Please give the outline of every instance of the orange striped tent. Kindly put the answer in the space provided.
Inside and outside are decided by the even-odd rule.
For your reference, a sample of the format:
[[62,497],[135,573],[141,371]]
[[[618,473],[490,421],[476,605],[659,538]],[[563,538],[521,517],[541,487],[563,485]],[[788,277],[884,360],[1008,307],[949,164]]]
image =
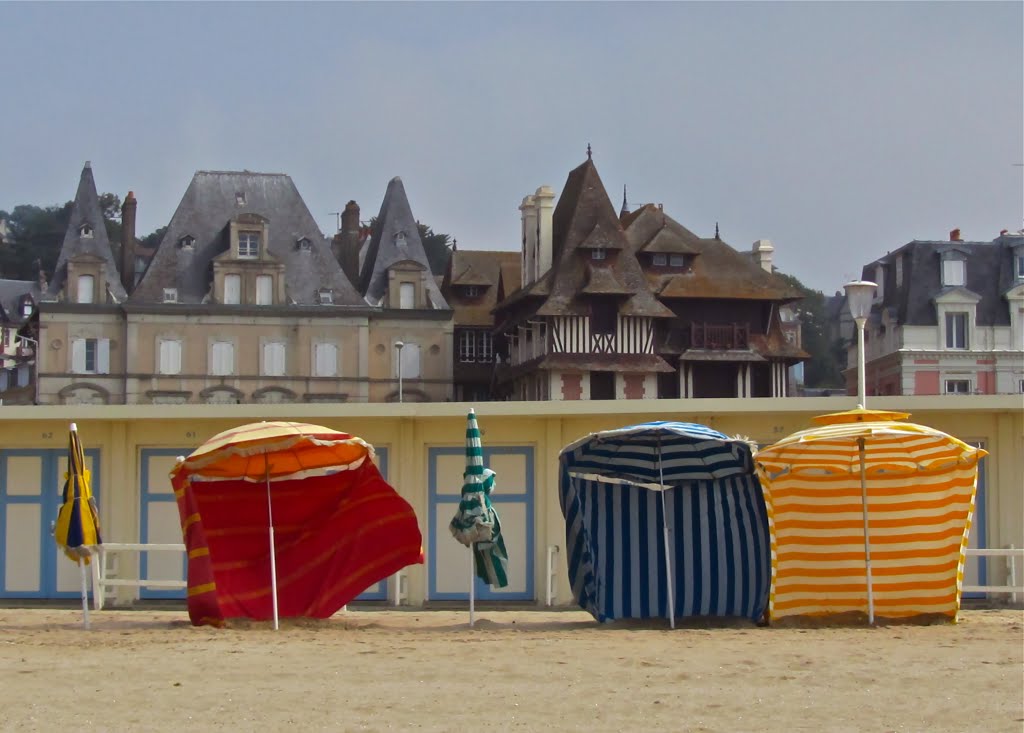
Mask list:
[[758,452],[756,462],[767,502],[771,537],[772,573],[768,619],[853,613],[892,618],[937,614],[956,618],[960,603],[963,569],[974,503],[979,459],[987,453],[938,430],[902,421],[908,414],[859,409],[815,418],[820,427],[798,432]]
[[384,480],[375,464],[373,447],[357,437],[321,426],[288,422],[263,422],[238,427],[216,435],[176,465],[170,476],[177,500],[188,557],[188,610],[193,625],[221,625],[226,618],[241,617],[266,620],[282,617],[328,617],[372,585],[408,565],[423,561],[422,540],[414,509]]

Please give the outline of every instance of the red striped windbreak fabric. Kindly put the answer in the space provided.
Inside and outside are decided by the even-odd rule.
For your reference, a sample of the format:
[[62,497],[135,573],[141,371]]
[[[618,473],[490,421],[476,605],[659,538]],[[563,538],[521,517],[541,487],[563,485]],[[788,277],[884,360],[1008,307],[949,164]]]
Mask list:
[[[337,473],[271,482],[280,616],[327,618],[373,584],[406,566],[423,561],[422,538],[413,508],[386,483],[372,460],[363,460],[358,466]],[[222,625],[225,619],[242,617],[263,620],[272,619],[272,606],[266,485],[248,480],[193,481],[186,470],[171,474],[188,554],[188,610],[193,625]]]
[[876,617],[896,618],[935,614],[955,618],[960,604],[964,557],[972,517],[979,459],[987,453],[939,431],[915,424],[886,421],[828,425],[797,433],[757,453],[756,460],[769,511],[773,573],[768,616],[773,620],[794,616],[814,616],[867,611],[865,547],[858,438],[864,438],[873,593]]

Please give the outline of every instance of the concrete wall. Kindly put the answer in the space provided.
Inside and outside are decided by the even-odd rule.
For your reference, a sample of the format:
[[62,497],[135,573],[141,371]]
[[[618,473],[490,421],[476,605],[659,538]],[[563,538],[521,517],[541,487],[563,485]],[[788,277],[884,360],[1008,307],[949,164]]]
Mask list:
[[[115,406],[0,407],[0,444],[6,449],[62,449],[66,447],[68,423],[77,422],[86,449],[98,449],[102,457],[103,485],[100,507],[105,539],[111,542],[134,542],[140,540],[140,459],[143,449],[182,449],[196,446],[219,431],[245,423],[268,419],[290,419],[326,425],[357,435],[388,452],[389,480],[415,507],[428,548],[429,489],[428,464],[432,450],[462,448],[468,403],[403,404]],[[525,562],[532,564],[534,599],[544,602],[546,548],[559,546],[557,602],[569,603],[564,548],[564,526],[557,495],[557,457],[563,446],[588,433],[654,419],[682,420],[705,424],[730,435],[739,433],[766,445],[810,425],[811,416],[855,407],[853,397],[722,400],[634,400],[587,402],[482,403],[475,405],[486,447],[530,447],[533,455],[533,553]],[[1024,546],[1024,403],[1004,397],[892,397],[871,399],[870,408],[909,411],[913,421],[943,430],[967,441],[983,441],[991,455],[986,459],[985,544],[989,547]],[[421,604],[427,594],[427,565],[409,569],[409,600]],[[1002,582],[998,563],[991,563],[997,570],[989,582]],[[437,542],[455,542],[438,533]]]

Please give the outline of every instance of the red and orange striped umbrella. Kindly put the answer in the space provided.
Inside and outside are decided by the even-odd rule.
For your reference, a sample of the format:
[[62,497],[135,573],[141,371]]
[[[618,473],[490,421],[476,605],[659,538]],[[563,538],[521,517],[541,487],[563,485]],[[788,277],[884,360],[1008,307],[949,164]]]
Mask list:
[[906,414],[858,410],[815,418],[822,426],[797,432],[758,452],[756,460],[769,511],[773,561],[769,613],[771,620],[796,615],[823,615],[858,612],[892,618],[931,614],[955,617],[959,608],[964,559],[972,516],[979,459],[987,453],[939,430],[891,419]]

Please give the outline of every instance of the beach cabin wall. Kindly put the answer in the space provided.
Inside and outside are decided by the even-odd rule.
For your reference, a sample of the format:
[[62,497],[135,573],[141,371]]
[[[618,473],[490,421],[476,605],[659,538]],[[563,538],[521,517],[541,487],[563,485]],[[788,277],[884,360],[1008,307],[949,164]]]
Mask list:
[[[812,416],[854,408],[854,397],[738,400],[624,400],[596,402],[218,405],[148,406],[1,406],[0,420],[0,599],[71,598],[77,594],[75,565],[59,557],[49,529],[57,513],[70,422],[77,422],[94,478],[105,539],[110,542],[181,542],[167,471],[175,459],[223,429],[258,420],[289,419],[321,424],[359,435],[386,454],[388,479],[415,508],[424,537],[427,564],[408,568],[408,602],[412,604],[468,598],[466,552],[447,532],[455,493],[461,486],[466,410],[474,406],[484,431],[483,443],[498,475],[494,499],[504,524],[513,573],[507,594],[497,599],[544,603],[547,592],[546,567],[550,547],[557,547],[554,603],[571,605],[565,549],[565,523],[558,503],[558,456],[561,449],[581,435],[651,420],[685,420],[704,424],[729,435],[741,434],[765,445],[806,426]],[[980,493],[970,545],[989,548],[1024,547],[1024,409],[1007,404],[1007,396],[973,396],[969,399],[939,397],[873,397],[872,408],[910,411],[912,421],[940,429],[968,442],[983,441],[990,455],[983,460],[983,497]],[[180,560],[171,553],[151,554],[145,561],[130,554],[119,557],[121,577],[181,578]],[[985,585],[1006,583],[1006,560],[988,557]],[[135,588],[118,588],[116,602],[126,603],[140,596]],[[147,589],[145,597],[160,597],[159,590]],[[382,587],[370,593],[383,598]]]

